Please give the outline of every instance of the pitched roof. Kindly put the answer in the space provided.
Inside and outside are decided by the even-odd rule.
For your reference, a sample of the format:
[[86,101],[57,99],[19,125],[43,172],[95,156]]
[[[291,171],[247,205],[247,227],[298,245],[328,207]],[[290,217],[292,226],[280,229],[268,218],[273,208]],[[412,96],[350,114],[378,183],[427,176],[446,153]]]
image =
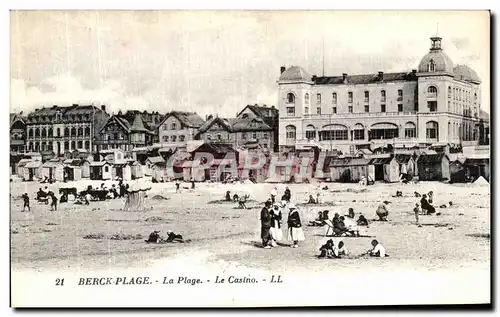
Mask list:
[[222,154],[230,152],[235,152],[237,151],[233,149],[233,147],[227,144],[220,144],[208,143],[204,143],[194,150],[192,151],[196,151],[201,149],[206,152]]
[[256,118],[236,118],[233,123],[231,127],[234,132],[243,131],[253,131],[272,130],[271,126],[268,125],[263,119],[259,117],[254,117]]
[[215,117],[205,122],[199,129],[197,133],[197,135],[198,135],[207,131],[215,124],[217,123],[227,130],[227,131],[232,132],[232,123],[234,123],[234,118],[229,119],[225,118]]
[[32,162],[27,162],[25,166],[27,168],[38,168],[43,164],[39,161],[30,161]]
[[144,126],[144,124],[142,118],[140,114],[136,114],[132,125],[130,130],[132,131],[139,132],[144,132],[148,131]]
[[393,157],[377,157],[379,158],[375,158],[371,159],[370,164],[377,165],[383,165],[388,164],[392,161]]
[[[348,84],[367,84],[381,82],[378,74],[363,74],[361,75],[349,75],[346,77]],[[416,81],[417,77],[412,73],[402,72],[396,73],[384,73],[382,82],[407,81]],[[332,76],[330,77],[313,77],[312,79],[316,85],[327,85],[344,84],[343,76]]]
[[163,163],[166,161],[161,156],[157,156],[155,157],[148,157],[147,160],[149,160],[152,164]]
[[422,163],[426,164],[440,162],[446,155],[443,153],[439,153],[437,154],[422,154],[418,159],[418,163]]
[[362,166],[369,165],[371,161],[370,159],[356,158],[350,158],[346,157],[344,158],[332,158],[330,162],[330,167],[354,166]]
[[412,157],[412,155],[410,154],[396,154],[394,157],[399,164],[407,164],[410,160]]
[[254,105],[248,105],[239,112],[237,116],[239,116],[244,110],[248,108],[249,109],[256,115],[262,118],[269,117],[275,117],[279,115],[279,110],[277,109],[273,106],[272,107],[262,106],[256,104]]

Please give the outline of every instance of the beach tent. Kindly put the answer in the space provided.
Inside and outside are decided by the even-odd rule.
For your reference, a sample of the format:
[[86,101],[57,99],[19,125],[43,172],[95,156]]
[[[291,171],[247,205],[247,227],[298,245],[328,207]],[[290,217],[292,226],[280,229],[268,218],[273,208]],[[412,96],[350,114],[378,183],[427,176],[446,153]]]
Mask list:
[[129,186],[127,198],[125,202],[124,211],[129,212],[142,212],[146,211],[145,200],[146,192],[152,188],[145,185],[133,184]]

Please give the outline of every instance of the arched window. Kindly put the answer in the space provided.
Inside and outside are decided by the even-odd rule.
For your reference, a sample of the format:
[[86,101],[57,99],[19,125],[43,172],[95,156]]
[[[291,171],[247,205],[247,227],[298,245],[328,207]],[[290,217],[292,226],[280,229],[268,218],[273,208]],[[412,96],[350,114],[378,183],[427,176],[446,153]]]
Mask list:
[[67,126],[64,130],[64,136],[70,136],[70,131],[68,127]]
[[163,141],[166,142],[168,142],[169,138],[168,135],[164,135],[163,137]]
[[415,123],[411,122],[407,122],[405,125],[405,138],[416,138],[416,127]]
[[386,100],[386,92],[385,90],[381,90],[381,102],[385,102]]
[[90,136],[90,127],[86,127],[85,130],[85,134],[86,136]]
[[42,141],[44,142],[41,142],[41,151],[46,151],[46,142]]
[[71,129],[71,136],[76,136],[77,135],[77,131],[75,127],[74,127],[72,128]]
[[71,148],[72,150],[76,149],[76,142],[75,141],[71,141]]
[[309,94],[307,92],[304,96],[304,98],[305,104],[309,104],[310,100]]
[[451,98],[452,96],[452,89],[450,85],[448,88],[448,98]]
[[28,134],[30,138],[32,138],[34,134],[34,133],[33,129],[29,129]]
[[90,141],[86,140],[88,141],[85,141],[85,148],[86,150],[90,150]]
[[397,125],[392,123],[376,123],[371,126],[370,133],[370,140],[375,139],[389,139],[398,138],[399,134],[399,129]]
[[182,142],[186,141],[185,140],[185,136],[184,135],[180,135],[179,137],[179,141]]
[[316,95],[316,103],[317,105],[321,105],[321,95],[322,94],[318,93]]
[[353,127],[353,136],[354,140],[364,140],[365,138],[365,134],[364,127],[362,124],[358,123]]
[[47,132],[45,128],[42,128],[41,131],[41,136],[43,137],[47,137]]
[[59,137],[61,136],[61,129],[59,128],[57,128],[56,132],[56,136]]
[[40,129],[39,128],[35,128],[35,137],[40,137]]
[[80,149],[83,148],[83,143],[80,139],[77,143],[78,147],[76,148]]
[[437,98],[437,88],[434,86],[429,86],[427,90],[428,94],[427,93],[427,98],[431,100],[428,100],[427,103],[429,111],[430,112],[436,112],[437,110],[437,100],[432,100],[433,99]]
[[34,147],[33,142],[30,142],[28,148],[29,151],[33,151],[34,149]]
[[49,127],[48,130],[48,137],[53,137],[53,131],[52,127]]
[[319,137],[320,141],[331,140],[348,140],[348,129],[346,126],[338,124],[333,124],[329,125],[325,125],[319,133]]
[[434,63],[433,59],[431,59],[428,65],[428,71],[431,72],[435,72],[435,68],[436,64]]
[[428,89],[428,93],[431,94],[437,94],[437,88],[434,86],[429,86]]
[[309,140],[315,140],[316,138],[316,128],[312,125],[307,125],[306,128],[306,139]]
[[292,93],[288,93],[287,96],[287,103],[291,103],[294,104],[295,102],[295,95]]
[[332,102],[333,104],[337,104],[337,93],[332,93]]
[[286,133],[286,140],[288,141],[292,141],[296,140],[296,127],[292,125],[289,125],[285,127]]
[[83,136],[83,131],[84,131],[82,127],[81,127],[79,128],[78,129],[78,136]]
[[40,146],[39,142],[35,142],[35,144],[34,148],[35,152],[39,152],[40,150]]
[[176,142],[177,137],[174,135],[171,137],[172,142]]
[[426,138],[434,140],[434,139],[438,139],[438,123],[434,121],[430,121],[426,123]]

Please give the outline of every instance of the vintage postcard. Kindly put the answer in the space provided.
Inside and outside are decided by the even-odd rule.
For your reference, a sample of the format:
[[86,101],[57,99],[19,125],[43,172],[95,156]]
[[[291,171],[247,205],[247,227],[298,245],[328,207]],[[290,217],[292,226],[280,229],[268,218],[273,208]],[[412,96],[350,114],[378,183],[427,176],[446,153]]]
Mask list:
[[10,183],[11,307],[254,307],[491,304],[490,105],[490,11],[29,11],[15,10],[10,13]]

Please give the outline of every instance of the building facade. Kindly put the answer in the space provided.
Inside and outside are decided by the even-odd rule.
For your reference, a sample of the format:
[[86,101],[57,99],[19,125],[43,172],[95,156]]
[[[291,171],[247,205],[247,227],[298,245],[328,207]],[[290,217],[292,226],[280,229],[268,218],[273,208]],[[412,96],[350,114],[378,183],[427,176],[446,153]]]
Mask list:
[[136,111],[127,111],[125,114],[119,113],[110,117],[100,130],[98,139],[96,139],[97,150],[99,151],[111,149],[120,149],[123,151],[130,151],[137,147],[142,147],[152,145],[156,137],[156,125],[161,121],[162,117],[159,113],[151,113]]
[[157,125],[157,134],[159,138],[159,142],[162,144],[166,144],[174,146],[182,147],[186,146],[186,142],[194,140],[194,138],[199,129],[205,122],[197,113],[177,111],[172,111],[166,115],[162,121]]
[[66,108],[55,105],[49,108],[35,109],[35,111],[29,114],[26,119],[26,133],[27,137],[26,142],[27,150],[37,152],[51,151],[58,156],[62,155],[64,152],[79,149],[90,151],[96,147],[94,140],[98,132],[109,118],[104,105],[99,108],[92,105],[82,105],[74,104]]
[[26,127],[25,118],[23,117],[22,112],[18,114],[10,114],[10,150],[12,154],[17,154],[26,152],[26,146],[25,148],[26,138]]
[[477,127],[481,102],[480,97],[480,79],[472,69],[464,65],[453,65],[452,61],[443,51],[440,37],[432,37],[430,51],[422,59],[417,69],[409,72],[354,75],[343,74],[342,76],[324,77],[310,76],[302,67],[294,66],[289,68],[281,67],[281,75],[279,81],[279,134],[280,150],[294,149],[313,144],[328,150],[338,149],[346,153],[354,152],[359,148],[391,145],[396,146],[404,146],[442,144],[459,144],[463,141],[479,140]]

